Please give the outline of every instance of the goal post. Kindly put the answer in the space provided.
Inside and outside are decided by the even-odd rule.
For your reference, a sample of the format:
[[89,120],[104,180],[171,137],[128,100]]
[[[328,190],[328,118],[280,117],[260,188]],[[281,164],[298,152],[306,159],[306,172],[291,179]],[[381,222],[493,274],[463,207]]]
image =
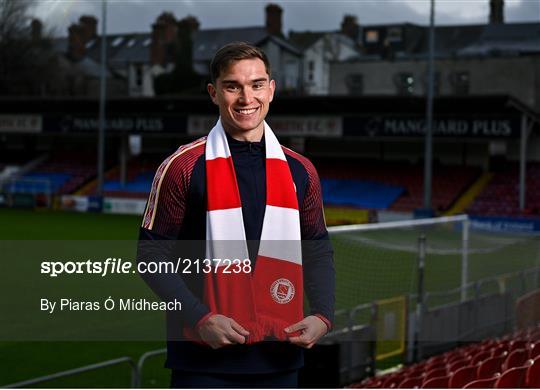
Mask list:
[[[446,217],[329,227],[328,231],[333,242],[335,253],[335,261],[338,283],[336,296],[338,309],[359,304],[402,295],[416,294],[418,290],[419,268],[418,259],[419,255],[418,240],[423,233],[427,236],[427,261],[432,276],[440,271],[430,260],[437,259],[440,267],[450,268],[453,280],[459,280],[459,285],[464,292],[460,299],[466,299],[466,287],[469,282],[468,270],[469,248],[469,221],[466,215]],[[360,286],[354,284],[351,279],[363,283],[364,293],[357,294]],[[441,285],[441,289],[445,289],[458,287],[454,282]],[[461,274],[456,275],[456,264]],[[436,281],[427,284],[431,288]],[[339,285],[344,282],[347,286]],[[459,265],[454,263],[459,260]]]
[[[473,298],[475,294],[500,293],[505,287],[505,283],[495,284],[481,283],[480,290],[476,283],[482,280],[523,271],[540,266],[540,236],[530,234],[486,231],[474,226],[467,215],[434,218],[328,227],[328,231],[334,247],[334,264],[336,271],[336,308],[346,310],[362,304],[403,295],[413,296],[417,299],[419,294],[426,293],[427,308],[449,303],[461,302]],[[527,284],[533,286],[538,284],[536,276],[531,273]]]

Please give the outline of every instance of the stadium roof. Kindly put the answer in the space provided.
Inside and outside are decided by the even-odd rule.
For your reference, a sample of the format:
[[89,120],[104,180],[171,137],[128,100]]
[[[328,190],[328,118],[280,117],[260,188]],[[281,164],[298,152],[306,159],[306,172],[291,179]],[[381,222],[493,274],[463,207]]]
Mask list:
[[[421,97],[387,96],[277,96],[272,104],[271,114],[286,114],[313,115],[314,113],[322,115],[331,114],[351,114],[360,115],[377,113],[384,114],[425,114],[425,98]],[[434,101],[435,114],[455,115],[516,114],[524,113],[540,124],[540,113],[514,97],[507,95],[472,95],[468,96],[450,96],[436,97]],[[117,110],[124,112],[172,112],[198,114],[196,113],[215,112],[215,107],[207,96],[194,97],[157,97],[149,98],[108,98],[108,104],[112,111]],[[73,112],[84,111],[97,112],[98,99],[92,98],[62,98],[48,97],[45,101],[40,97],[34,98],[0,97],[0,112],[35,112],[52,110],[57,113],[56,104],[60,107],[62,112]],[[25,101],[32,104],[20,104]]]

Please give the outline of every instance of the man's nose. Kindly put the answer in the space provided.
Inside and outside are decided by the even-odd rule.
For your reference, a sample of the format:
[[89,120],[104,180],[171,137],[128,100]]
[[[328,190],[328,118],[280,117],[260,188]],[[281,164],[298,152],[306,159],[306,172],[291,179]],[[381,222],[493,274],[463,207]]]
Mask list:
[[240,94],[240,101],[244,104],[250,104],[253,100],[253,93],[250,88],[243,88]]

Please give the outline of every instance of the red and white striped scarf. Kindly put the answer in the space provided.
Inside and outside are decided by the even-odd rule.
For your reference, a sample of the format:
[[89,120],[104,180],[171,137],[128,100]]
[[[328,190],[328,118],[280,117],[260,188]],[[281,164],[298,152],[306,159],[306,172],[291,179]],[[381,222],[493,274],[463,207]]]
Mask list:
[[[283,329],[303,319],[303,289],[300,222],[296,190],[288,164],[280,144],[270,127],[264,122],[266,161],[266,203],[259,249],[253,272],[245,272],[249,268],[242,268],[247,263],[240,263],[242,271],[234,274],[234,266],[229,267],[229,273],[225,273],[226,264],[214,262],[214,271],[205,275],[204,300],[212,312],[232,318],[250,332],[248,343],[262,342],[268,336],[283,340],[288,338]],[[249,258],[243,220],[241,200],[226,134],[220,119],[208,135],[206,146],[207,219],[206,224],[206,258],[211,259],[226,259],[242,261]]]

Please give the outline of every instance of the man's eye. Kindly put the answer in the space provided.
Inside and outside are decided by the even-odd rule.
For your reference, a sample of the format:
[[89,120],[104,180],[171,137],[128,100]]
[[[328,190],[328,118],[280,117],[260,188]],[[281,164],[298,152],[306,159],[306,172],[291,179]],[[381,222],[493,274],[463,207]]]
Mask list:
[[264,88],[264,83],[257,83],[253,85],[253,88],[256,89],[260,89]]
[[226,88],[227,91],[230,91],[235,92],[239,90],[238,86],[230,85],[229,84]]

